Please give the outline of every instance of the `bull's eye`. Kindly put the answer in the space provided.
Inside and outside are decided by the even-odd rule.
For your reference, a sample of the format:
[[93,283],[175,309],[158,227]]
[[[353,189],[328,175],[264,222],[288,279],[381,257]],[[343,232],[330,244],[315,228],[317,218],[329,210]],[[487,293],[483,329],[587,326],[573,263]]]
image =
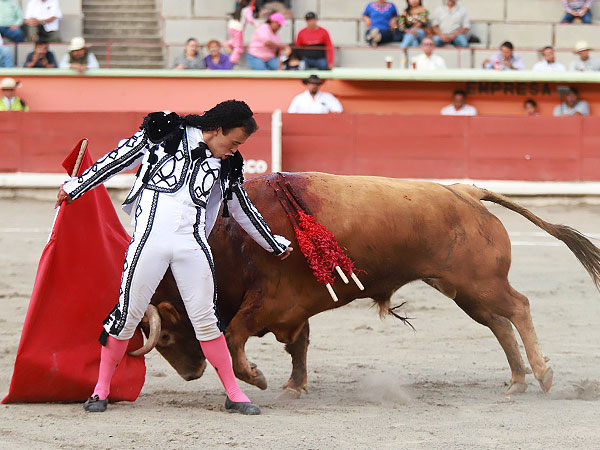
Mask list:
[[164,347],[170,345],[171,345],[173,340],[171,335],[170,334],[165,332],[166,333],[162,333],[159,340],[158,345]]
[[168,340],[169,339],[169,335],[165,333],[166,334],[164,334],[160,337],[164,340]]

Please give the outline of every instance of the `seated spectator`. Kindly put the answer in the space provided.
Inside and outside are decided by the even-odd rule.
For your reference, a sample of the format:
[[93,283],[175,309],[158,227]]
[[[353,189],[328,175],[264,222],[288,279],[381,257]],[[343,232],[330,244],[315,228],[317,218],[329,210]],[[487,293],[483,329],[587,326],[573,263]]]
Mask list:
[[291,10],[291,0],[256,0],[256,5],[257,17],[264,18],[270,16],[272,13],[277,12],[283,14],[285,18],[292,20],[293,18],[293,14]]
[[80,73],[84,73],[88,69],[99,69],[99,64],[95,56],[87,47],[83,37],[73,37],[70,43],[69,52],[62,57],[59,67],[62,68],[68,68],[76,70]]
[[238,64],[241,56],[244,50],[244,33],[247,23],[256,24],[253,14],[253,7],[250,0],[241,0],[238,4],[229,21],[227,26],[230,39],[222,44],[226,50],[231,48],[231,53],[229,57],[230,61],[234,64]]
[[362,19],[367,29],[366,34],[366,40],[371,46],[375,47],[378,45],[394,41],[400,41],[402,37],[402,33],[398,29],[393,30],[392,27],[396,22],[396,18],[398,15],[396,7],[393,3],[382,0],[379,0],[368,3],[363,13]]
[[524,70],[525,68],[523,61],[519,56],[514,54],[514,48],[512,42],[506,41],[500,46],[500,50],[491,57],[485,60],[482,65],[484,69],[507,70]]
[[189,38],[186,42],[183,52],[176,57],[173,63],[173,69],[182,70],[190,69],[197,70],[205,68],[205,63],[199,51],[199,42],[194,38]]
[[44,41],[39,41],[34,44],[34,51],[29,53],[26,58],[24,65],[25,68],[57,68],[57,62],[53,53],[54,52],[49,51],[49,43]]
[[24,39],[24,35],[21,27],[23,24],[23,14],[19,5],[13,0],[0,0],[0,35],[14,42],[22,42]]
[[535,64],[532,69],[533,71],[542,72],[562,72],[566,71],[565,66],[555,61],[555,53],[553,47],[547,46],[540,51],[544,59],[543,61],[540,61]]
[[407,8],[402,12],[398,18],[394,19],[397,27],[403,34],[401,45],[402,48],[414,47],[418,47],[425,36],[429,21],[429,11],[422,6],[422,0],[407,0]]
[[572,23],[576,18],[580,19],[582,23],[589,24],[592,22],[592,16],[591,9],[593,0],[562,0],[562,4],[565,14],[562,19],[560,23]]
[[60,41],[58,30],[59,28],[59,20],[63,17],[60,9],[58,0],[29,0],[25,12],[24,21],[27,26],[28,37],[33,41],[42,40],[50,42]]
[[439,47],[451,43],[457,47],[468,47],[469,43],[466,34],[471,26],[467,11],[464,7],[456,4],[458,0],[446,0],[445,4],[437,7],[432,15],[432,28],[434,35],[434,43]]
[[2,90],[2,97],[0,100],[0,111],[28,111],[29,109],[23,100],[15,96],[15,90],[21,85],[12,78],[4,78],[1,83],[0,86]]
[[539,115],[538,108],[536,101],[532,99],[526,99],[524,103],[524,107],[525,115],[528,116],[535,116]]
[[561,104],[556,106],[554,110],[554,116],[563,116],[582,115],[586,116],[589,115],[589,106],[587,102],[583,100],[579,100],[577,88],[571,86],[566,89],[564,95],[561,91]]
[[575,48],[574,52],[579,55],[579,59],[571,62],[568,70],[575,71],[600,71],[600,60],[596,58],[591,58],[590,55],[591,48],[586,41],[579,41],[575,44]]
[[286,59],[282,63],[282,70],[305,70],[305,65],[304,61],[300,58],[300,53],[297,49],[293,49],[289,46],[284,52]]
[[279,70],[279,60],[278,56],[279,52],[285,50],[287,46],[281,43],[281,38],[278,32],[282,26],[286,26],[287,22],[281,13],[272,13],[266,22],[258,27],[254,32],[248,47],[248,52],[246,60],[248,67],[254,70]]
[[307,78],[301,81],[307,86],[307,90],[300,94],[294,97],[288,109],[288,113],[318,114],[335,113],[341,113],[343,108],[339,100],[330,93],[322,92],[318,89],[325,82],[316,75],[311,75]]
[[423,40],[421,45],[423,52],[412,59],[412,67],[416,70],[435,70],[446,69],[445,60],[441,56],[433,54],[435,46],[433,41],[434,40],[426,36]]
[[441,111],[441,115],[468,116],[473,116],[477,115],[477,110],[473,106],[466,104],[466,92],[462,90],[455,90],[453,93],[453,103],[445,107]]
[[13,53],[10,48],[5,47],[3,43],[2,36],[0,36],[0,68],[10,68],[14,67],[14,58]]
[[207,46],[209,54],[203,59],[207,69],[212,70],[233,70],[233,64],[227,55],[221,53],[221,43],[217,40],[212,40],[208,42]]
[[329,33],[326,29],[319,26],[317,22],[317,15],[313,12],[308,12],[305,16],[307,26],[300,30],[296,38],[296,45],[301,51],[300,53],[305,64],[305,69],[331,70],[334,65],[334,48]]

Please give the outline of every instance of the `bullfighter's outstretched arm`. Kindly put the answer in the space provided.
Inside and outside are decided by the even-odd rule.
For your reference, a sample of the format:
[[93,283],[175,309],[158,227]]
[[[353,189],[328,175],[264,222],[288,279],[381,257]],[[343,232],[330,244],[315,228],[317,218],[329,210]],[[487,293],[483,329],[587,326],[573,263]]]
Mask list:
[[243,186],[238,182],[234,182],[231,186],[231,190],[233,194],[232,199],[228,201],[228,206],[230,214],[251,237],[260,245],[267,250],[273,252],[277,255],[283,254],[289,246],[291,242],[282,236],[276,235],[270,229],[265,220],[256,207],[249,198]]
[[130,138],[121,140],[116,148],[99,159],[89,168],[78,177],[73,177],[63,185],[64,191],[74,200],[78,198],[86,192],[95,187],[103,183],[115,175],[136,166],[142,159],[148,148],[148,142],[145,136],[145,132],[141,129]]

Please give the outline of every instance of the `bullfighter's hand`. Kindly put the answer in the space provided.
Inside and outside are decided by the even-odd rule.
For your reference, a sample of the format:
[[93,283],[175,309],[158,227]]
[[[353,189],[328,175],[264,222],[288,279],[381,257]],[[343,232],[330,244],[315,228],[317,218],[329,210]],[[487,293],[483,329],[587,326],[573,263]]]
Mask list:
[[72,203],[74,200],[64,191],[63,186],[64,185],[61,185],[58,192],[57,197],[57,201],[55,205],[55,209],[61,205],[64,200],[68,204]]
[[293,250],[294,249],[290,246],[288,246],[285,251],[285,252],[280,255],[279,255],[281,260],[283,260],[287,258],[291,253]]

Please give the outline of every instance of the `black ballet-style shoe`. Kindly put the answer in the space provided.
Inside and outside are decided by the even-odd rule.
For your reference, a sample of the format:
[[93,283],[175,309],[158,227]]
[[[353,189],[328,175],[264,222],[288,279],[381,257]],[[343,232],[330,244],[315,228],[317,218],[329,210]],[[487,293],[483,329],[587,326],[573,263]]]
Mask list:
[[258,406],[250,402],[233,402],[227,397],[225,404],[225,409],[231,413],[235,412],[246,415],[260,415],[261,411]]
[[108,399],[100,400],[98,396],[99,395],[95,395],[90,397],[85,401],[84,406],[85,411],[92,412],[102,412],[106,411],[108,403]]

